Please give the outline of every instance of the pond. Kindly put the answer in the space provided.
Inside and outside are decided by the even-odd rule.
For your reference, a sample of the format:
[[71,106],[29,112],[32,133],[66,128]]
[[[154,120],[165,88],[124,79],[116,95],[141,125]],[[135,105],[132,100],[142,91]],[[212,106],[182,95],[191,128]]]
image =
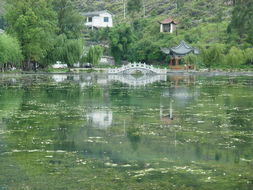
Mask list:
[[5,75],[0,75],[0,190],[77,190],[81,189],[102,190],[120,189],[125,190],[143,189],[208,190],[218,189],[227,190],[252,190],[253,186],[253,76],[204,76],[198,75],[140,76],[110,76],[102,74],[89,73],[91,74]]

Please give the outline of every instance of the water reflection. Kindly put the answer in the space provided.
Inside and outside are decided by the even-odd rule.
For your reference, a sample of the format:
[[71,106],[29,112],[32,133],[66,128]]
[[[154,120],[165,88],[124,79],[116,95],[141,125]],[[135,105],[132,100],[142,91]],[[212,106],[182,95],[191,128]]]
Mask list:
[[112,125],[113,118],[113,114],[112,111],[104,111],[100,110],[98,111],[94,111],[90,113],[87,114],[87,119],[91,126],[97,128],[102,129],[106,129]]
[[173,112],[174,111],[173,108],[173,100],[170,100],[169,106],[169,110],[166,110],[162,104],[160,104],[160,120],[166,123],[166,124],[170,124],[176,119]]
[[122,83],[127,84],[130,86],[136,87],[139,86],[146,86],[146,85],[161,81],[167,81],[167,76],[165,75],[143,75],[139,77],[136,77],[132,75],[109,75],[109,80],[112,81],[118,81]]
[[53,74],[52,77],[55,82],[63,82],[63,81],[67,80],[68,76],[64,74]]
[[[132,79],[112,78],[102,74],[83,74],[77,75],[27,75],[16,77],[0,78],[0,189],[14,189],[20,185],[34,189],[50,189],[48,184],[54,189],[79,189],[85,186],[95,189],[101,189],[97,184],[108,185],[105,189],[134,189],[139,184],[138,189],[149,189],[151,177],[152,184],[156,184],[159,189],[173,189],[172,183],[177,187],[188,190],[197,187],[210,190],[215,188],[228,190],[235,189],[251,190],[253,178],[252,173],[252,137],[253,129],[252,124],[253,104],[252,97],[253,89],[251,88],[252,78],[234,78],[232,83],[227,77],[213,78],[190,76],[170,76],[163,78],[150,80],[146,78]],[[10,175],[15,179],[10,184]],[[125,180],[127,185],[121,185]],[[135,88],[145,86],[145,88]]]

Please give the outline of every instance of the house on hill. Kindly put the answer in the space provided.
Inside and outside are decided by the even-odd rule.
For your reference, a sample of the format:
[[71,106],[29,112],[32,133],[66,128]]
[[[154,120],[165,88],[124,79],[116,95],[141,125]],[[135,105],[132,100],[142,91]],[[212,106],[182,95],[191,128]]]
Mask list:
[[176,26],[178,23],[170,17],[167,18],[161,21],[159,21],[160,25],[160,32],[165,33],[163,32],[174,33],[172,32],[176,31]]
[[83,14],[86,18],[86,20],[85,25],[90,28],[93,29],[95,29],[107,27],[113,27],[113,14],[106,10],[102,11],[88,12]]

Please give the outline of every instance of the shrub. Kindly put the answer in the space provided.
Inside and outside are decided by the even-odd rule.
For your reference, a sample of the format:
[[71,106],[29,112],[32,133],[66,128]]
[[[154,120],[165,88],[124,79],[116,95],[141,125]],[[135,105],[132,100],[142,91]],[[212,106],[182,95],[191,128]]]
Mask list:
[[93,64],[91,65],[96,65],[98,64],[100,59],[103,54],[103,50],[104,50],[101,46],[95,45],[96,46],[91,46],[87,55],[84,59],[84,61]]
[[219,65],[223,63],[224,57],[223,52],[224,54],[224,46],[221,44],[215,44],[213,45],[206,49],[207,48],[201,48],[201,55],[202,61],[205,65],[206,67],[210,69],[211,67],[215,65]]
[[253,48],[247,48],[244,52],[245,59],[245,63],[247,64],[251,64],[252,66],[253,62]]
[[226,65],[227,65],[232,68],[238,67],[239,66],[245,63],[245,59],[244,52],[241,50],[235,47],[232,47],[227,55],[226,54],[225,61]]
[[196,67],[198,65],[199,61],[199,57],[197,55],[191,54],[189,54],[183,57],[183,59],[184,63],[188,65],[194,65]]

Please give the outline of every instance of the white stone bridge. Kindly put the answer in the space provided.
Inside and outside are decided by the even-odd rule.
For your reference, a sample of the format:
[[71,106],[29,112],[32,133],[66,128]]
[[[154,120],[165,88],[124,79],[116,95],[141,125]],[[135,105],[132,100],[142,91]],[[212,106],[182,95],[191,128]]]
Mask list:
[[167,73],[167,69],[163,69],[155,68],[154,66],[145,64],[146,63],[130,63],[128,64],[123,66],[119,68],[110,69],[108,70],[108,74],[132,74],[137,71],[139,71],[143,73],[144,74],[165,74]]

